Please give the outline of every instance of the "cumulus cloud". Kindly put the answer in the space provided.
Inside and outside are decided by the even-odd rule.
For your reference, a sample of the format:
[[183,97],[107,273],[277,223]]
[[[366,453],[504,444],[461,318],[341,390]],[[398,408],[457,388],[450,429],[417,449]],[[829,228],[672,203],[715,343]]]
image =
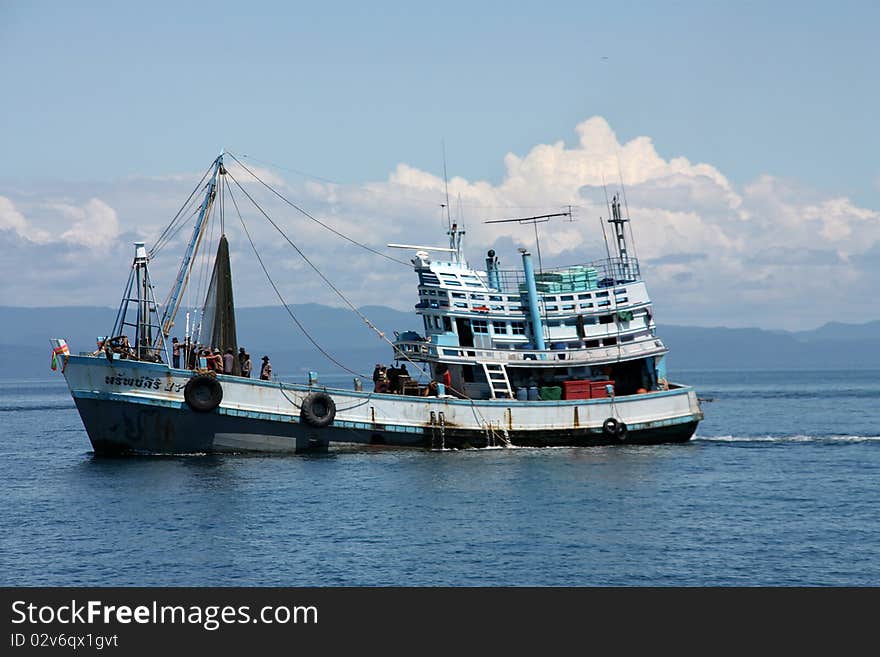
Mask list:
[[[485,224],[487,220],[557,212],[573,205],[576,220],[559,219],[540,226],[541,252],[545,267],[601,259],[606,251],[599,218],[607,218],[606,192],[619,193],[622,179],[637,254],[658,309],[657,318],[666,323],[794,328],[813,326],[834,318],[855,319],[841,288],[849,285],[873,293],[878,274],[874,254],[880,243],[880,211],[860,207],[844,196],[827,197],[791,181],[763,174],[747,185],[735,185],[716,167],[679,156],[661,156],[647,135],[621,142],[604,117],[593,117],[576,126],[574,143],[538,144],[525,153],[504,155],[505,174],[496,182],[451,178],[447,184],[452,208],[444,208],[447,187],[442,177],[401,162],[385,179],[351,186],[321,181],[291,182],[282,174],[243,160],[255,173],[317,219],[350,237],[405,263],[412,254],[385,249],[386,242],[445,244],[445,214],[467,227],[466,255],[473,264],[481,263],[487,249],[495,248],[506,267],[517,267],[516,246],[534,247],[534,228],[515,224]],[[187,183],[178,175],[94,186],[83,201],[75,193],[54,202],[0,197],[0,232],[33,248],[57,243],[95,254],[127,251],[121,247],[134,236],[154,240],[199,178],[197,174]],[[228,168],[292,240],[353,302],[410,308],[415,298],[412,269],[358,248],[341,239],[249,179],[250,175],[232,161]],[[231,183],[245,222],[280,289],[290,302],[342,303]],[[234,264],[238,304],[255,305],[277,302],[250,250],[234,209],[227,203],[226,234],[243,249]],[[154,279],[168,285],[190,229],[185,225],[155,264]],[[105,299],[93,298],[90,303],[114,303],[115,284]]]
[[106,251],[115,241],[120,233],[119,222],[115,210],[99,199],[95,198],[90,199],[80,206],[65,202],[53,201],[40,204],[36,212],[37,218],[29,219],[19,211],[10,199],[0,195],[0,230],[9,230],[14,232],[25,241],[37,244],[47,244],[56,243],[86,247],[86,254]]

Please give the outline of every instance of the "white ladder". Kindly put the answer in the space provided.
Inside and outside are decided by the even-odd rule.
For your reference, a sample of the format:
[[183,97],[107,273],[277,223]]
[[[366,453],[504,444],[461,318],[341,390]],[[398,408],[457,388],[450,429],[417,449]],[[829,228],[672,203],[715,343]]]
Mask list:
[[511,388],[505,365],[498,362],[482,362],[482,364],[489,386],[492,399],[503,398],[509,399],[513,397]]

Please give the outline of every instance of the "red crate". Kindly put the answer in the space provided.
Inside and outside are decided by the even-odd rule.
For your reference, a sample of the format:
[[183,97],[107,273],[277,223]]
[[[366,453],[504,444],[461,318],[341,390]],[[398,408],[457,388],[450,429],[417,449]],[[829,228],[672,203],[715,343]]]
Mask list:
[[610,385],[614,386],[614,381],[610,380],[606,380],[604,381],[591,381],[591,398],[604,398],[608,397],[606,385],[610,384]]
[[568,380],[562,382],[563,392],[563,399],[589,399],[591,396],[591,386],[589,380]]

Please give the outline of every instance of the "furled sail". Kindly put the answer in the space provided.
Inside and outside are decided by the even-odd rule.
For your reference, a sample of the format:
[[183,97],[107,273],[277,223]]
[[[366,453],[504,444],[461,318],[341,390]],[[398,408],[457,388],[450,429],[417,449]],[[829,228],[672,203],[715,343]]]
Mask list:
[[220,350],[221,354],[226,354],[227,350],[233,350],[233,373],[240,376],[240,366],[237,355],[238,355],[231,269],[229,255],[229,246],[226,236],[222,235],[219,243],[212,275],[203,311],[200,335],[203,343]]

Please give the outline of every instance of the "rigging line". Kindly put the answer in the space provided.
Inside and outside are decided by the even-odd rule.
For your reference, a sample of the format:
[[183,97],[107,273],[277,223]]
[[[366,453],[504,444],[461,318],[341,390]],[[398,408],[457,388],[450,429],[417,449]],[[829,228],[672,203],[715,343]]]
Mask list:
[[[365,315],[332,283],[290,239],[242,186],[232,174],[227,171],[227,175],[232,179],[235,184],[259,211],[281,235],[297,252],[303,259],[324,281],[351,309],[357,315],[383,340],[392,347],[393,353],[402,355],[394,360],[405,360],[421,373],[430,379],[430,373],[418,363],[414,361],[404,352],[397,349],[392,341]],[[331,358],[335,362],[340,365],[343,369],[359,376],[364,376],[347,368]]]
[[[365,315],[340,291],[281,229],[243,187],[232,174],[227,171],[227,175],[231,178],[236,185],[258,210],[303,259],[319,276],[351,309],[357,315],[363,320],[365,324],[375,332],[379,337],[392,347],[394,354],[400,353],[403,357],[395,357],[394,360],[405,360],[410,363],[419,371],[430,378],[429,373],[420,365],[414,361],[404,352],[397,349],[392,341]],[[363,376],[344,367],[339,365],[349,372]]]
[[625,187],[623,182],[620,161],[620,157],[618,152],[617,162],[619,178],[626,211],[626,217],[629,223],[630,241],[634,259],[638,260],[638,257],[632,228],[632,224],[629,213],[628,206],[628,202]]
[[168,226],[163,231],[157,239],[156,243],[149,253],[150,258],[158,252],[158,244],[181,214],[199,190],[212,169],[213,167],[213,162],[208,168],[187,199],[178,211]]
[[[390,345],[395,353],[401,353],[403,357],[394,360],[405,360],[412,364],[415,369],[426,376],[430,377],[427,371],[420,365],[414,361],[404,352],[400,352],[381,330],[373,324],[369,318],[359,311],[338,288],[333,285],[323,274],[275,223],[232,175],[226,172],[235,184],[248,198],[260,212],[276,229],[282,236],[299,254],[325,282],[380,338]],[[318,349],[334,362],[347,371],[356,375],[366,377],[365,375],[352,371],[324,352],[307,334],[309,338]],[[301,329],[305,332],[299,322],[294,318]],[[234,198],[232,197],[237,210],[239,210]]]
[[256,201],[241,185],[231,174],[227,173],[236,185],[242,192],[288,243],[334,292],[372,329],[381,337],[387,340],[383,332],[381,331],[362,313],[357,308],[320,270],[305,254],[284,232],[271,218]]
[[[355,240],[345,235],[313,216],[305,210],[301,208],[285,197],[261,179],[232,153],[227,153],[254,178],[276,196],[289,205],[316,223],[340,237],[364,249],[382,257],[407,267],[411,267],[411,264],[395,258]],[[238,182],[233,178],[237,185],[241,188]]]
[[[188,224],[194,214],[196,214],[200,205],[198,196],[192,195],[188,202],[175,217],[171,224],[169,224],[155,243],[151,250],[151,257],[156,254],[176,236],[182,226]],[[189,210],[189,216],[185,215],[187,210]]]
[[[271,277],[266,266],[253,241],[241,214],[239,207],[230,187],[227,185],[227,190],[235,208],[239,219],[244,230],[245,234],[266,277],[288,314],[305,336],[315,347],[318,351],[332,362],[347,372],[363,378],[368,378],[363,374],[351,369],[336,359],[317,343],[290,309],[274,281]],[[234,177],[233,180],[236,184],[241,189]]]
[[191,205],[187,207],[188,213],[177,220],[175,225],[168,231],[162,239],[155,242],[149,253],[149,258],[153,259],[170,243],[176,238],[181,229],[189,225],[197,214],[199,209],[198,199],[194,199]]

